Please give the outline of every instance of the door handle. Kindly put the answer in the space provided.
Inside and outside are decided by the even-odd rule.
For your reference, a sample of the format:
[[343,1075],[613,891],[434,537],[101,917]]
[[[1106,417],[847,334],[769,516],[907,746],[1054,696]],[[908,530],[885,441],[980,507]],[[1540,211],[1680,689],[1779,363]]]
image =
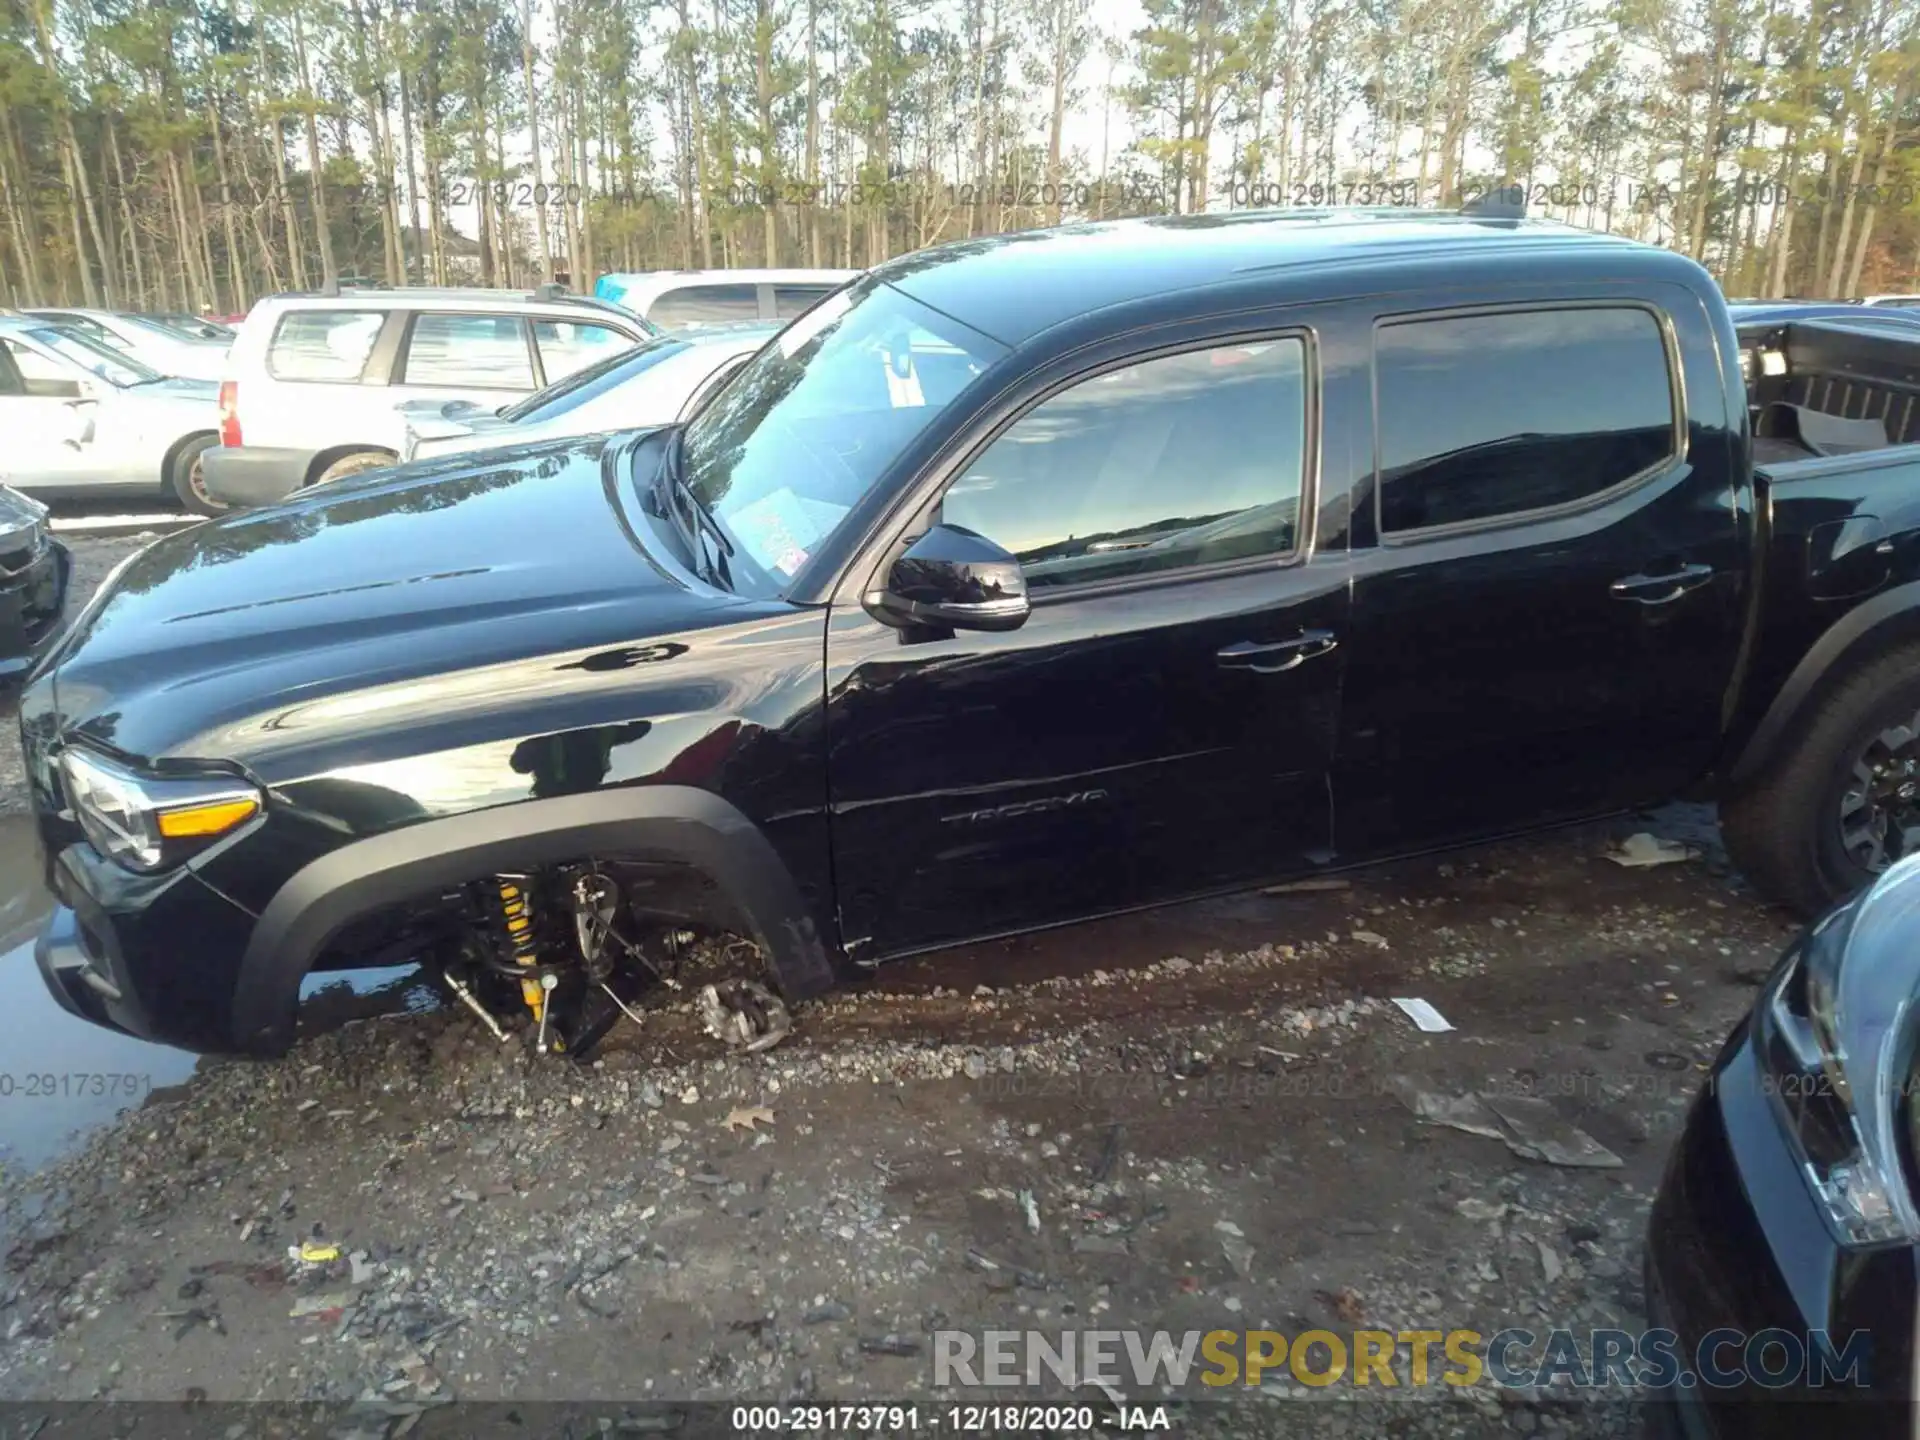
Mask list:
[[1644,605],[1660,605],[1669,603],[1711,581],[1715,573],[1710,565],[1694,563],[1663,574],[1635,574],[1613,581],[1609,590],[1616,599],[1628,600]]
[[1217,663],[1223,668],[1247,669],[1262,674],[1278,673],[1293,669],[1308,659],[1330,652],[1337,647],[1337,639],[1333,632],[1325,630],[1308,630],[1288,640],[1268,643],[1239,642],[1217,651]]

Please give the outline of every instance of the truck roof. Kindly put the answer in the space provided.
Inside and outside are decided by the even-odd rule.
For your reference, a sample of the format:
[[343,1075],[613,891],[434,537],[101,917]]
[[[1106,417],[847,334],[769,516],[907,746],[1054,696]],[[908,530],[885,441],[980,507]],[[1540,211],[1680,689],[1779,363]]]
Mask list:
[[1645,255],[1647,267],[1671,278],[1676,268],[1699,269],[1681,256],[1620,237],[1549,222],[1500,215],[1393,208],[1244,211],[1084,223],[958,241],[891,260],[869,273],[1004,343],[1015,345],[1061,322],[1106,307],[1280,272],[1325,271],[1352,268],[1375,272],[1445,257],[1497,261],[1536,251]]

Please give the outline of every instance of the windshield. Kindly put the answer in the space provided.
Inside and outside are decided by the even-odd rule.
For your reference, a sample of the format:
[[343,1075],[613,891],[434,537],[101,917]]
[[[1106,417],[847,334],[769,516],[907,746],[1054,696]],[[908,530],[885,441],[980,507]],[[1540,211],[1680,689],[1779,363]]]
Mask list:
[[27,332],[41,345],[82,366],[97,376],[117,386],[126,387],[163,378],[160,373],[130,356],[101,344],[75,331],[63,328],[41,327]]
[[687,341],[662,338],[643,342],[583,367],[544,389],[500,411],[500,417],[510,422],[543,421],[566,413],[612,389],[671,355],[688,348]]
[[761,570],[783,585],[899,455],[989,365],[1006,353],[1005,347],[877,281],[830,295],[755,354],[686,428],[683,452],[685,479]]
[[123,320],[166,338],[176,340],[215,341],[230,342],[235,334],[225,327],[215,325],[211,322],[197,322],[185,317],[136,315],[124,315]]

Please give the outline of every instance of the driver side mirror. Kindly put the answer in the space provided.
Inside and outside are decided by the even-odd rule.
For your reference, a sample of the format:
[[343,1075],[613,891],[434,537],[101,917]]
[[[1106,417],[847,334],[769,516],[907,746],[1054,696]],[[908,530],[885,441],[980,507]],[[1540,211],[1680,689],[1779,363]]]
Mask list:
[[864,607],[880,621],[896,627],[931,626],[988,631],[1011,631],[1023,625],[1031,612],[1026,582],[1018,559],[994,542],[958,525],[936,525],[917,540],[893,563],[884,588],[863,596]]

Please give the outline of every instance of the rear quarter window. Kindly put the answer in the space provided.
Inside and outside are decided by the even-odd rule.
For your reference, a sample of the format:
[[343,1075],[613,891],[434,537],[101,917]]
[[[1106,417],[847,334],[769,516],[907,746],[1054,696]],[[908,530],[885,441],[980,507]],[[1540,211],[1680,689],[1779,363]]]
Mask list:
[[669,329],[703,324],[751,321],[758,318],[757,286],[749,284],[710,284],[682,286],[662,293],[648,308],[647,317],[654,324]]
[[1651,310],[1625,306],[1580,306],[1395,320],[1375,330],[1376,426],[1380,528],[1387,535],[1495,520],[1579,503],[1647,474],[1677,454],[1672,365],[1661,327]]
[[385,312],[337,310],[292,311],[281,317],[269,346],[265,364],[270,375],[280,380],[355,383],[360,382],[385,320]]

